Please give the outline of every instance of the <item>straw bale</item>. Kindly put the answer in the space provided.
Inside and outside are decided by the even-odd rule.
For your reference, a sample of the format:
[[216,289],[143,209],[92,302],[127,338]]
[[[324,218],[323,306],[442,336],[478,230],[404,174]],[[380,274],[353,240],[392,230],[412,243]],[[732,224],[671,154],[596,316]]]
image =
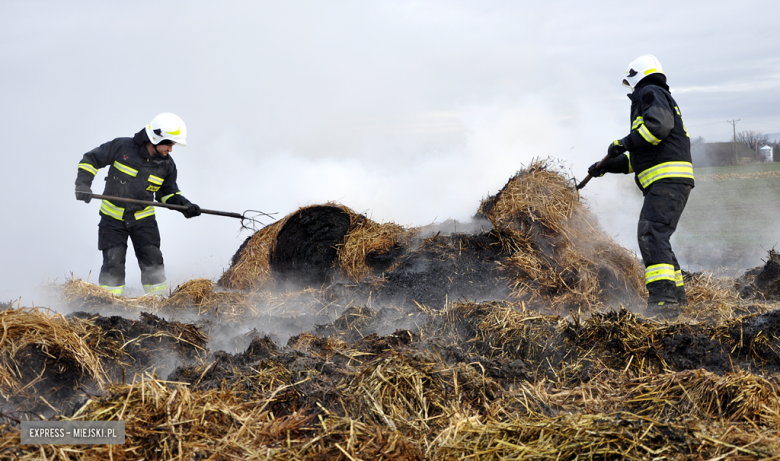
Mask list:
[[[394,223],[379,223],[362,217],[354,219],[343,243],[338,246],[337,256],[339,269],[346,277],[354,282],[359,282],[369,276],[374,274],[376,270],[374,266],[378,266],[383,271],[392,271],[397,262],[393,262],[392,257],[394,252],[399,252],[404,246],[408,246],[412,238],[415,234],[415,230],[407,230],[403,227]],[[369,264],[369,259],[390,259],[382,264]]]
[[595,218],[580,200],[572,185],[561,173],[554,171],[551,160],[536,160],[528,167],[517,173],[497,195],[482,201],[477,215],[489,219],[497,231],[496,235],[503,241],[502,246],[510,251],[511,255],[502,265],[511,279],[510,285],[515,296],[537,307],[561,314],[570,309],[581,309],[587,312],[618,304],[639,304],[645,295],[642,266],[636,257],[618,245],[600,229]]
[[272,273],[271,262],[275,249],[277,239],[284,225],[293,217],[308,209],[325,206],[338,208],[349,216],[351,226],[357,225],[365,218],[340,203],[328,202],[322,205],[314,205],[302,207],[273,224],[265,227],[254,234],[245,241],[235,254],[228,269],[224,272],[218,284],[226,288],[242,290],[264,290],[273,288],[277,285]]
[[272,288],[274,282],[271,272],[270,259],[276,237],[286,221],[292,214],[283,219],[261,229],[251,236],[238,251],[234,257],[230,267],[223,273],[220,282],[223,287],[242,290]]
[[549,235],[557,235],[565,231],[565,222],[580,210],[577,192],[571,186],[560,174],[551,170],[551,161],[535,160],[530,165],[513,176],[499,194],[482,201],[477,215],[489,219],[496,228],[515,228],[525,235],[533,229]]

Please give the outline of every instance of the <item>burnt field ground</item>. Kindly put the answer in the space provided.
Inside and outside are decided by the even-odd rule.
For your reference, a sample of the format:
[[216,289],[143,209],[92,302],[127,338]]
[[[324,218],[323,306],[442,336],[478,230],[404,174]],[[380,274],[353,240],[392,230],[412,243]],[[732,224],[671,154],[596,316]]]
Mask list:
[[[770,251],[739,277],[722,277],[704,272],[685,274],[689,303],[677,319],[658,319],[645,316],[642,263],[603,233],[566,178],[547,162],[537,162],[516,174],[498,194],[483,201],[468,231],[434,227],[408,229],[391,223],[378,224],[338,203],[301,208],[246,240],[219,281],[193,279],[162,298],[118,298],[77,278],[51,288],[57,299],[49,310],[12,304],[2,305],[0,352],[0,456],[4,459],[273,459],[416,459],[770,459],[780,457],[780,256]],[[127,436],[125,445],[20,446],[20,420],[124,420]]]

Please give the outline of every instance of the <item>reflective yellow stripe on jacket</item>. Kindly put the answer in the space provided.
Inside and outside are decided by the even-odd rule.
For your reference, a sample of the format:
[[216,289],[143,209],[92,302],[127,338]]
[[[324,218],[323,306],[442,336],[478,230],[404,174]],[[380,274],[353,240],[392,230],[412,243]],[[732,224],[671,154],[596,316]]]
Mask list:
[[96,175],[98,171],[95,167],[90,164],[86,163],[79,163],[78,168],[89,172],[94,175]]
[[181,195],[181,192],[176,192],[176,193],[165,196],[161,199],[162,203],[167,203],[169,199],[175,195]]
[[635,120],[632,125],[632,130],[637,130],[644,139],[649,143],[653,145],[657,145],[662,141],[651,133],[644,123],[643,117],[639,116]]
[[123,221],[124,208],[119,207],[113,204],[107,200],[103,200],[101,205],[100,212],[106,215],[121,221]]
[[666,280],[675,281],[675,270],[673,265],[667,264],[658,264],[647,267],[645,273],[645,280],[646,284],[662,280]]
[[148,181],[156,185],[162,185],[164,181],[164,179],[153,175],[150,175]]
[[153,206],[149,206],[142,210],[134,213],[135,219],[138,220],[151,216],[155,215],[155,210]]
[[675,278],[676,286],[681,287],[679,286],[684,286],[684,282],[683,277],[681,270],[677,270],[676,272],[675,270]]
[[659,179],[668,178],[687,178],[694,179],[693,170],[693,165],[689,162],[666,162],[645,170],[638,174],[639,181],[643,189],[647,188],[652,183]]
[[113,165],[115,167],[119,170],[133,177],[137,175],[138,171],[132,168],[117,161],[115,161]]

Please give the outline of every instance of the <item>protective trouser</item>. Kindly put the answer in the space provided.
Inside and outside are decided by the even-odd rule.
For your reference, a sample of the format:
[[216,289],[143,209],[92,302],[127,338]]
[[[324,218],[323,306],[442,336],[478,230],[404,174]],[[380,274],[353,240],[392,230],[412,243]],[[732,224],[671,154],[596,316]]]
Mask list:
[[100,285],[114,294],[121,296],[124,292],[125,280],[125,267],[128,236],[131,240],[141,271],[141,278],[144,289],[147,294],[162,294],[169,287],[165,276],[163,258],[160,249],[160,236],[156,221],[152,219],[135,221],[131,227],[125,222],[104,216],[99,225],[98,247],[103,253],[103,262],[99,278]]
[[681,304],[687,304],[682,274],[679,264],[671,248],[670,239],[676,228],[689,196],[692,186],[688,185],[658,181],[651,186],[645,196],[638,226],[638,244],[646,268],[645,280],[649,295],[648,302],[677,302]]

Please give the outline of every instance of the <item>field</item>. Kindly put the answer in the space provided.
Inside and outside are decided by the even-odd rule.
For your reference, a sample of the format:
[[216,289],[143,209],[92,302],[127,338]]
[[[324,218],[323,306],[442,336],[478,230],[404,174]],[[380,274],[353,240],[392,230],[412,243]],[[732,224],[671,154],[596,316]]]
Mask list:
[[[780,255],[769,251],[765,265],[731,278],[704,272],[684,275],[689,304],[678,311],[647,313],[642,263],[606,235],[570,184],[549,162],[538,161],[517,173],[498,194],[483,200],[475,215],[486,224],[468,234],[374,222],[339,203],[306,206],[252,235],[240,246],[220,280],[192,279],[163,297],[121,298],[78,278],[51,287],[54,310],[10,304],[0,304],[0,459],[37,460],[441,460],[586,460],[732,460],[779,459],[780,445]],[[125,422],[125,442],[117,445],[20,445],[20,423],[28,420]]]
[[692,267],[714,269],[720,267],[731,269],[743,269],[754,266],[780,241],[780,228],[777,224],[780,217],[780,163],[770,163],[714,168],[695,169],[696,186],[693,190],[673,241],[676,252]]

